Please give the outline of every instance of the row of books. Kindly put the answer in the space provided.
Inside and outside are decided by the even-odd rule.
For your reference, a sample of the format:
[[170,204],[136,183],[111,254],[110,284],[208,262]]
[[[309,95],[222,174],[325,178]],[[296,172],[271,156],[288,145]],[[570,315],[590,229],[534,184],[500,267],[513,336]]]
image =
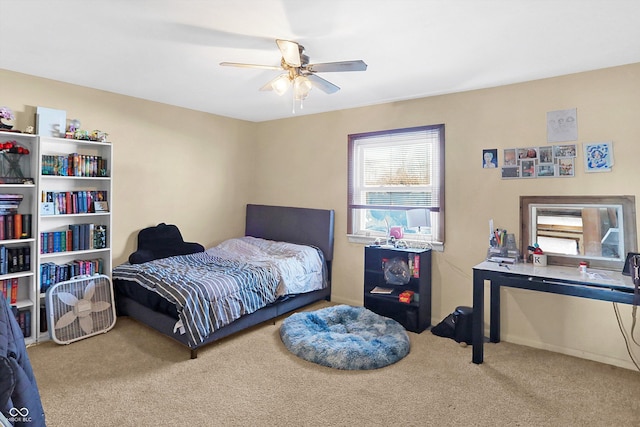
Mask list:
[[16,319],[24,337],[27,338],[31,336],[31,309],[19,309],[15,306],[11,306],[12,311]]
[[14,214],[8,214],[0,215],[0,240],[23,239],[32,237],[32,214],[21,214],[18,213]]
[[44,263],[40,265],[40,292],[46,292],[48,288],[57,283],[69,280],[74,277],[84,275],[104,274],[104,259],[91,259],[89,260],[75,260],[66,264]]
[[0,275],[14,273],[24,271],[29,271],[31,268],[31,250],[29,246],[24,246],[20,247],[14,246],[9,247],[2,245],[0,248]]
[[50,253],[77,251],[96,249],[102,249],[107,247],[107,226],[100,224],[87,223],[83,224],[70,224],[67,230],[46,232],[40,233],[41,253],[45,254]]
[[19,278],[13,278],[9,279],[0,280],[0,287],[2,290],[2,295],[6,300],[8,305],[15,305],[17,302],[18,290],[19,282]]
[[87,177],[104,177],[108,176],[107,171],[107,159],[100,156],[79,154],[80,153],[74,153],[67,155],[42,155],[42,175],[68,176]]
[[95,213],[95,202],[106,201],[108,193],[107,191],[83,191],[61,192],[49,192],[43,191],[41,195],[41,201],[47,203],[53,203],[53,215],[62,214]]
[[17,212],[20,204],[22,201],[24,196],[21,194],[13,194],[8,193],[4,194],[0,194],[0,214],[12,214]]

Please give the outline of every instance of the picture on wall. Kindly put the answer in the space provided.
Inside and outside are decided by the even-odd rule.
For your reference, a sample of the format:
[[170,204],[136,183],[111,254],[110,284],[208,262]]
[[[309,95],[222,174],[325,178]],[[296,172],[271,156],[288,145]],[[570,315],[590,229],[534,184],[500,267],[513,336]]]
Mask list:
[[488,168],[497,168],[498,166],[497,155],[497,149],[484,149],[483,152],[483,168],[487,169]]
[[587,143],[583,145],[585,168],[585,172],[610,172],[613,165],[613,151],[612,142],[596,142],[594,143]]
[[552,111],[547,113],[547,142],[552,143],[557,142],[574,141],[578,139],[577,126],[577,109],[571,109]]
[[502,169],[502,173],[501,175],[503,179],[519,178],[520,176],[520,168],[516,166],[514,167],[503,167]]
[[520,174],[522,178],[534,178],[536,175],[536,161],[531,159],[531,160],[527,159],[521,161],[521,174]]
[[553,150],[552,146],[545,146],[543,147],[539,147],[539,163],[542,164],[553,164]]
[[577,149],[575,144],[571,144],[567,145],[553,145],[553,154],[555,158],[572,158],[576,157],[576,151]]
[[555,165],[551,163],[552,164],[541,164],[537,165],[537,171],[536,176],[541,178],[546,177],[554,177],[555,175]]
[[527,148],[519,148],[517,149],[518,153],[518,159],[536,159],[538,156],[538,148],[536,147],[529,147]]
[[512,166],[514,167],[517,166],[517,162],[516,151],[513,147],[509,149],[504,149],[503,152],[503,157],[504,165],[505,167]]
[[574,164],[574,158],[560,158],[557,165],[558,169],[558,177],[572,177],[575,175]]
[[501,175],[503,179],[526,178],[572,177],[575,173],[575,160],[577,153],[577,148],[576,144],[563,144],[561,145],[553,145],[534,147],[510,148],[503,150],[503,166]]

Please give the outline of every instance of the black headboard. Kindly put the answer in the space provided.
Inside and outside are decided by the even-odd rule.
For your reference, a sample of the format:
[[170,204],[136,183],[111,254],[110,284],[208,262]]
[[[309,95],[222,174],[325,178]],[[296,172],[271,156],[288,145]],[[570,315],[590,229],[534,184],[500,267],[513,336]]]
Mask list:
[[246,220],[245,235],[272,240],[316,246],[322,250],[327,261],[331,261],[333,257],[334,233],[334,210],[329,210],[247,204],[246,212]]

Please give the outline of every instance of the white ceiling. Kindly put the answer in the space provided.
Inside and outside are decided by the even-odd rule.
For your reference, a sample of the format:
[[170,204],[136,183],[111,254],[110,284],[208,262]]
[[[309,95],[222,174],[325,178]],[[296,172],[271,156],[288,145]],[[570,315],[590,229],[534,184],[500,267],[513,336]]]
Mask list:
[[0,68],[220,115],[257,122],[293,116],[290,92],[282,97],[257,90],[279,73],[275,71],[218,66],[221,61],[276,65],[281,61],[275,38],[292,40],[304,45],[312,63],[362,59],[369,65],[366,72],[321,73],[322,77],[341,87],[339,92],[328,95],[314,88],[295,115],[310,114],[495,86],[632,63],[640,62],[640,0],[198,0],[0,0]]

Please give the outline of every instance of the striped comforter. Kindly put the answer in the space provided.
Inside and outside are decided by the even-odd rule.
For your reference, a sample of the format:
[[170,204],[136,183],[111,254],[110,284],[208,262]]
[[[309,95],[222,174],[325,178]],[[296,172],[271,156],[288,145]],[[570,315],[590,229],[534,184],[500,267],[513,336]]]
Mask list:
[[244,237],[227,241],[204,252],[160,259],[140,264],[123,264],[113,269],[113,278],[133,281],[154,292],[176,305],[181,324],[192,347],[197,345],[216,330],[275,301],[280,295],[307,292],[325,287],[324,261],[321,252],[315,248],[287,243],[267,241],[250,237]]

